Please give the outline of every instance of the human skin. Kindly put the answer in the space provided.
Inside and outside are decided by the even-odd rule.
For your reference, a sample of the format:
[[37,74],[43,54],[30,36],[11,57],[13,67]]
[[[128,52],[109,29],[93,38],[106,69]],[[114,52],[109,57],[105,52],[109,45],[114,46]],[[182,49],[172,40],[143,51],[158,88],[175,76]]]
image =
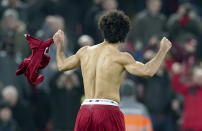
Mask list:
[[118,49],[120,42],[116,43],[109,43],[105,40],[101,43],[97,45],[91,46],[87,46],[83,47],[77,51],[77,53],[67,58],[65,57],[64,50],[64,32],[60,30],[56,32],[53,38],[55,43],[57,52],[56,53],[57,66],[59,71],[66,71],[74,69],[81,65],[82,74],[84,83],[85,97],[87,99],[100,98],[113,100],[119,103],[120,101],[119,91],[121,79],[123,72],[127,71],[133,75],[145,77],[151,77],[157,72],[165,57],[167,53],[172,46],[171,42],[167,39],[165,37],[161,40],[160,44],[160,48],[158,52],[154,58],[145,64],[134,60],[134,58],[128,53],[124,52],[120,52]]

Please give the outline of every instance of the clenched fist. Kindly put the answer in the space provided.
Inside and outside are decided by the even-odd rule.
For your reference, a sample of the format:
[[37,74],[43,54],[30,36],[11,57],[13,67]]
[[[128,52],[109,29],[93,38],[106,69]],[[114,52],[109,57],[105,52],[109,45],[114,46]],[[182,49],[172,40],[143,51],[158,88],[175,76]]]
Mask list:
[[172,46],[172,43],[165,37],[164,36],[160,43],[160,49],[164,51],[169,51]]
[[59,48],[63,49],[64,47],[64,32],[62,30],[58,30],[53,37],[54,42],[57,48]]

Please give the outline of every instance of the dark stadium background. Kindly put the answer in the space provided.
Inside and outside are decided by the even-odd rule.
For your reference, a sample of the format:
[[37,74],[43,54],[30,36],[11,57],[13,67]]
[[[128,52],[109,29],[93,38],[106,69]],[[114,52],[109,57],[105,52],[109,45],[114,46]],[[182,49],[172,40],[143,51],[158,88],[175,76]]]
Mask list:
[[[158,73],[151,79],[135,77],[127,73],[124,74],[123,81],[120,88],[125,88],[134,89],[132,93],[134,107],[134,111],[144,111],[143,116],[148,118],[154,131],[181,131],[182,128],[188,131],[202,131],[202,110],[200,111],[202,103],[202,85],[201,81],[202,77],[200,70],[202,67],[201,39],[202,33],[202,0],[0,0],[0,97],[0,131],[73,131],[75,119],[81,103],[83,99],[83,88],[81,72],[79,68],[73,71],[62,73],[57,70],[54,45],[51,46],[50,51],[51,60],[48,66],[39,72],[44,75],[45,79],[41,84],[34,86],[30,85],[24,76],[15,76],[15,72],[22,60],[30,55],[31,51],[23,35],[27,33],[43,40],[45,40],[53,36],[58,29],[64,30],[65,34],[65,55],[69,56],[76,52],[80,47],[87,45],[92,45],[100,43],[103,39],[97,25],[100,16],[109,10],[118,9],[124,11],[131,19],[131,30],[125,43],[121,45],[120,50],[130,52],[137,61],[146,62],[152,58],[155,54],[162,36],[165,36],[172,41],[173,47]],[[196,101],[187,101],[179,90],[175,90],[180,86],[176,84],[177,79],[176,74],[180,74],[180,83],[193,83],[193,76],[196,84],[189,84],[189,95],[197,96]],[[184,102],[190,108],[185,111]],[[184,114],[188,117],[185,123],[184,118]],[[197,118],[193,117],[193,113],[197,114]],[[121,94],[121,98],[126,97]],[[192,69],[197,68],[197,71]]]

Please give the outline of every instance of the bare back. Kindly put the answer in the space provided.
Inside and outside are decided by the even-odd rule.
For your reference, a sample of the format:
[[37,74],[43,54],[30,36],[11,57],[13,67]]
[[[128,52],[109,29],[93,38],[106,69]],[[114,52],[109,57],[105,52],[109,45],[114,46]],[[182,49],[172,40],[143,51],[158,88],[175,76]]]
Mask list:
[[82,52],[80,56],[80,61],[82,72],[84,84],[85,92],[85,97],[88,98],[102,98],[114,100],[118,102],[120,101],[119,94],[120,83],[122,72],[123,74],[123,67],[120,63],[119,65],[118,59],[120,55],[121,52],[110,44],[102,44],[104,43],[96,45],[95,46],[87,47]]
[[110,99],[118,102],[120,101],[119,92],[121,77],[124,70],[127,70],[130,74],[138,76],[147,77],[151,77],[157,72],[165,57],[168,52],[172,46],[171,42],[165,37],[161,40],[160,44],[160,48],[155,57],[145,64],[137,61],[128,53],[121,52],[117,49],[121,42],[115,43],[109,43],[105,41],[103,43],[90,47],[84,47],[78,50],[77,53],[67,58],[65,57],[64,50],[64,33],[60,29],[54,36],[53,38],[57,48],[56,53],[56,58],[57,66],[59,71],[66,71],[74,69],[81,65],[85,91],[85,98],[99,98]]

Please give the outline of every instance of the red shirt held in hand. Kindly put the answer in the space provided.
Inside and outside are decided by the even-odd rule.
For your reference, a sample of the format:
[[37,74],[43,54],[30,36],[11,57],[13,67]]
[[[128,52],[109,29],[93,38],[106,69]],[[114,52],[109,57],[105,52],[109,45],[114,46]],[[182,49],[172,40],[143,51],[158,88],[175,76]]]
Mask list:
[[[49,47],[53,41],[53,39],[51,38],[45,41],[42,41],[29,35],[25,35],[25,37],[27,40],[29,44],[32,51],[32,53],[29,57],[24,59],[24,60],[20,65],[16,72],[15,73],[16,75],[20,75],[24,73],[28,80],[32,85],[36,85],[40,83],[44,80],[44,77],[40,74],[37,72],[40,68],[41,69],[45,68],[48,64],[50,60],[50,57],[44,54],[46,48],[50,48]],[[46,54],[47,52],[48,54],[48,49],[47,50]]]

